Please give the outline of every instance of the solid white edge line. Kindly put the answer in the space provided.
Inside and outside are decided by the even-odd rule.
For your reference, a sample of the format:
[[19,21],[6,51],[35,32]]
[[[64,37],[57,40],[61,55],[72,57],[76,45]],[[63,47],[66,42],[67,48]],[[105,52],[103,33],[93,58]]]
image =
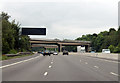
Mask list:
[[25,60],[14,63],[3,66],[0,67],[1,68],[3,68],[15,65],[21,63],[29,61],[37,58],[41,56],[39,56]]
[[44,75],[45,76],[49,73],[47,72],[45,72]]

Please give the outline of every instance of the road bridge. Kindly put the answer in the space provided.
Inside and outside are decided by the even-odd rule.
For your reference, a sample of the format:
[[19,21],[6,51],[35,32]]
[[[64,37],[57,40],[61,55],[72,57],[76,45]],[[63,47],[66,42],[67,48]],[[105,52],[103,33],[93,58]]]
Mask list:
[[37,47],[50,48],[58,48],[58,46],[56,45],[52,45],[40,44],[32,44],[31,48],[32,47]]
[[[36,46],[40,47],[40,43],[42,46],[43,44],[50,45],[52,46],[48,46],[51,47],[53,46],[54,47],[53,45],[57,45],[59,53],[60,52],[62,51],[62,46],[85,46],[86,53],[87,51],[88,53],[91,42],[89,41],[84,41],[70,40],[62,40],[64,41],[59,40],[55,40],[45,39],[47,40],[39,39],[30,39],[31,47],[35,46],[36,43]],[[38,45],[37,46],[37,44],[38,44]]]

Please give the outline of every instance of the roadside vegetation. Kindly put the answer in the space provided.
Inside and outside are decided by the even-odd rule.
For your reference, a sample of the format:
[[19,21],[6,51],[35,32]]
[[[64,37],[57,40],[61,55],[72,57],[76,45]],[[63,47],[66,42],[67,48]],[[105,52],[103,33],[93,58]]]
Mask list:
[[20,35],[20,24],[14,20],[10,21],[9,22],[9,18],[12,16],[10,16],[6,13],[2,12],[1,14],[2,18],[2,54],[10,54],[14,53],[14,54],[18,52],[23,52],[30,51],[30,41],[29,43],[30,38],[29,37],[24,35]]
[[11,57],[9,57],[5,55],[0,56],[0,60],[5,60],[12,59],[19,58],[27,56],[30,56],[34,54],[25,54],[27,55],[22,55]]
[[120,28],[119,26],[118,30],[113,29],[115,28],[110,28],[109,31],[105,31],[101,32],[98,34],[95,33],[93,34],[81,35],[83,36],[76,39],[76,40],[91,41],[91,44],[92,50],[96,50],[96,52],[101,52],[103,48],[104,49],[110,49],[112,53],[120,53]]

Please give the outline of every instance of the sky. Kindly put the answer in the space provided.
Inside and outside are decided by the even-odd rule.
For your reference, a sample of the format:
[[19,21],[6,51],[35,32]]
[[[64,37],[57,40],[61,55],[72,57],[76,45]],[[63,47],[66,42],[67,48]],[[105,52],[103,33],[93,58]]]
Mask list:
[[45,27],[47,30],[47,35],[45,36],[40,35],[30,36],[32,38],[52,39],[53,39],[57,38],[62,40],[65,39],[69,39],[73,40],[84,35],[89,34],[98,33],[102,31],[107,31],[111,28],[115,28],[117,31],[118,27],[118,1],[120,0],[1,0],[0,7],[0,12],[3,11],[7,13],[11,16],[10,20],[12,20],[14,19],[21,24],[21,27],[39,27],[37,28]]

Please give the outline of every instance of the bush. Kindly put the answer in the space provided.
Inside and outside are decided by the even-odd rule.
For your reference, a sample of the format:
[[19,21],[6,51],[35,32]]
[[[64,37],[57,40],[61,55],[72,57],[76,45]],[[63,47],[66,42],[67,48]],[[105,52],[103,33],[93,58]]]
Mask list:
[[7,60],[9,58],[5,55],[2,55],[0,60]]
[[115,53],[120,53],[120,42],[118,45],[114,50]]
[[14,49],[13,49],[9,51],[8,54],[16,54],[18,52]]
[[113,54],[115,47],[112,45],[111,45],[108,47]]
[[21,49],[21,52],[26,52],[26,50],[25,49]]

